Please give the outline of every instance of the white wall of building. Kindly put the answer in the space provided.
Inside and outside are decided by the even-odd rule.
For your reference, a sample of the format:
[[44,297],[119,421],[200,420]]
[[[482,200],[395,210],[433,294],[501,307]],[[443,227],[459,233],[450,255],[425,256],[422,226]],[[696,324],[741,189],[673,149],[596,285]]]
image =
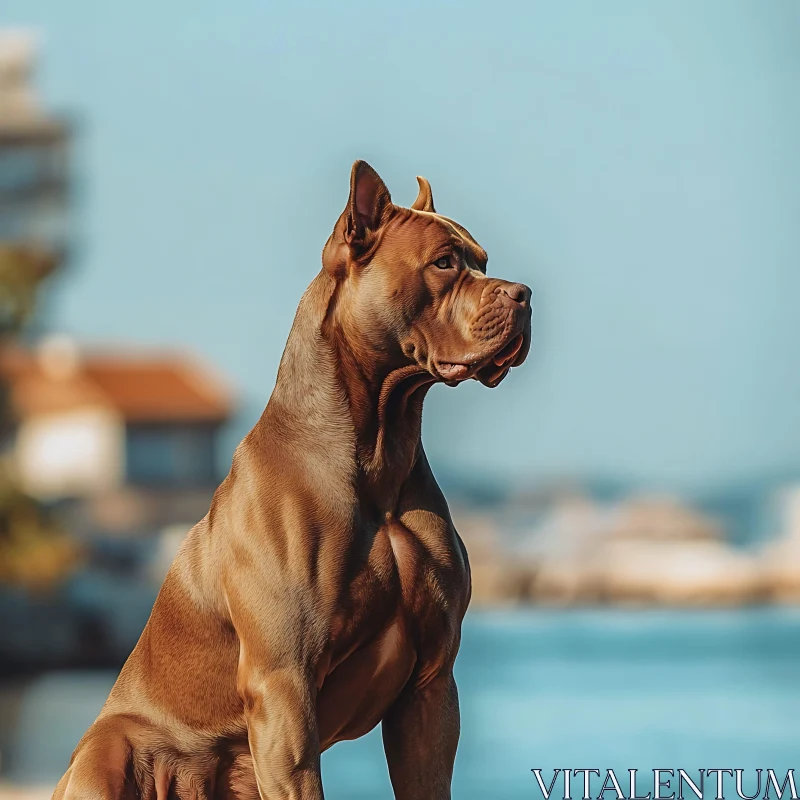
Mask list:
[[18,470],[25,490],[34,496],[44,499],[55,497],[88,495],[121,485],[124,474],[124,424],[119,415],[106,408],[88,407],[67,412],[37,416],[23,422],[19,428],[16,452]]

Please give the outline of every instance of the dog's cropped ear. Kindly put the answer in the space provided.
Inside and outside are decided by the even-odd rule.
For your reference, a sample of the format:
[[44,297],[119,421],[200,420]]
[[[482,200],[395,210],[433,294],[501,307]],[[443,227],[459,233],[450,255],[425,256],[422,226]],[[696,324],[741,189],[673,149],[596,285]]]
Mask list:
[[435,212],[433,201],[432,192],[430,184],[424,177],[417,176],[417,180],[419,185],[419,192],[416,199],[410,208],[414,210],[430,212]]
[[367,163],[359,160],[354,163],[351,171],[350,192],[346,214],[344,235],[347,242],[352,248],[362,248],[367,244],[371,234],[380,228],[386,213],[391,204],[391,197],[388,189],[376,171]]

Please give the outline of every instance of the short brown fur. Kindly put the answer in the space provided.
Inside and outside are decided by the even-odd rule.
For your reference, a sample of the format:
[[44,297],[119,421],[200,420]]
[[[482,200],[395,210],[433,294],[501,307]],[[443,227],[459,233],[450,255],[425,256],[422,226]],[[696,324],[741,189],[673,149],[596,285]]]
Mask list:
[[165,580],[148,623],[99,716],[78,745],[53,800],[234,798],[272,800],[321,799],[320,753],[337,741],[359,737],[381,722],[391,781],[398,800],[444,800],[448,798],[459,729],[458,697],[452,671],[471,589],[467,553],[454,527],[445,500],[431,472],[420,439],[422,401],[433,382],[455,384],[471,377],[493,387],[526,358],[530,340],[530,291],[524,286],[486,277],[486,253],[463,227],[435,212],[429,183],[420,177],[420,195],[409,210],[394,205],[383,181],[365,162],[355,162],[351,173],[350,198],[323,250],[323,268],[304,294],[282,359],[274,392],[259,422],[237,448],[230,473],[215,494],[209,513],[187,536]]

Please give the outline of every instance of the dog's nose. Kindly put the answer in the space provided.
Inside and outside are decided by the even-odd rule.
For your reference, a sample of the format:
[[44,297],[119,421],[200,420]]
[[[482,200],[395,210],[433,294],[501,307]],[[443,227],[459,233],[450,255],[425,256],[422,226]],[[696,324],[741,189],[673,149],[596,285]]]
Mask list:
[[505,294],[512,300],[518,303],[524,307],[530,307],[531,289],[527,286],[520,283],[508,283],[501,286],[501,291]]

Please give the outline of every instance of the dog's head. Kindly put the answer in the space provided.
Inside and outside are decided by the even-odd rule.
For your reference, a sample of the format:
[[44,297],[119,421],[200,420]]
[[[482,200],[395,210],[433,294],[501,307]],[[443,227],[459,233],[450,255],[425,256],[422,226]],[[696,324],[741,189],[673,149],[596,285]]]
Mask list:
[[410,208],[395,206],[381,177],[365,162],[357,161],[352,168],[348,203],[323,250],[323,267],[337,280],[337,316],[360,361],[396,368],[416,364],[430,373],[436,380],[452,385],[472,377],[491,387],[498,385],[512,367],[521,365],[528,352],[531,335],[531,292],[527,286],[486,276],[487,254],[464,227],[435,212],[430,184],[419,177],[419,195]]

